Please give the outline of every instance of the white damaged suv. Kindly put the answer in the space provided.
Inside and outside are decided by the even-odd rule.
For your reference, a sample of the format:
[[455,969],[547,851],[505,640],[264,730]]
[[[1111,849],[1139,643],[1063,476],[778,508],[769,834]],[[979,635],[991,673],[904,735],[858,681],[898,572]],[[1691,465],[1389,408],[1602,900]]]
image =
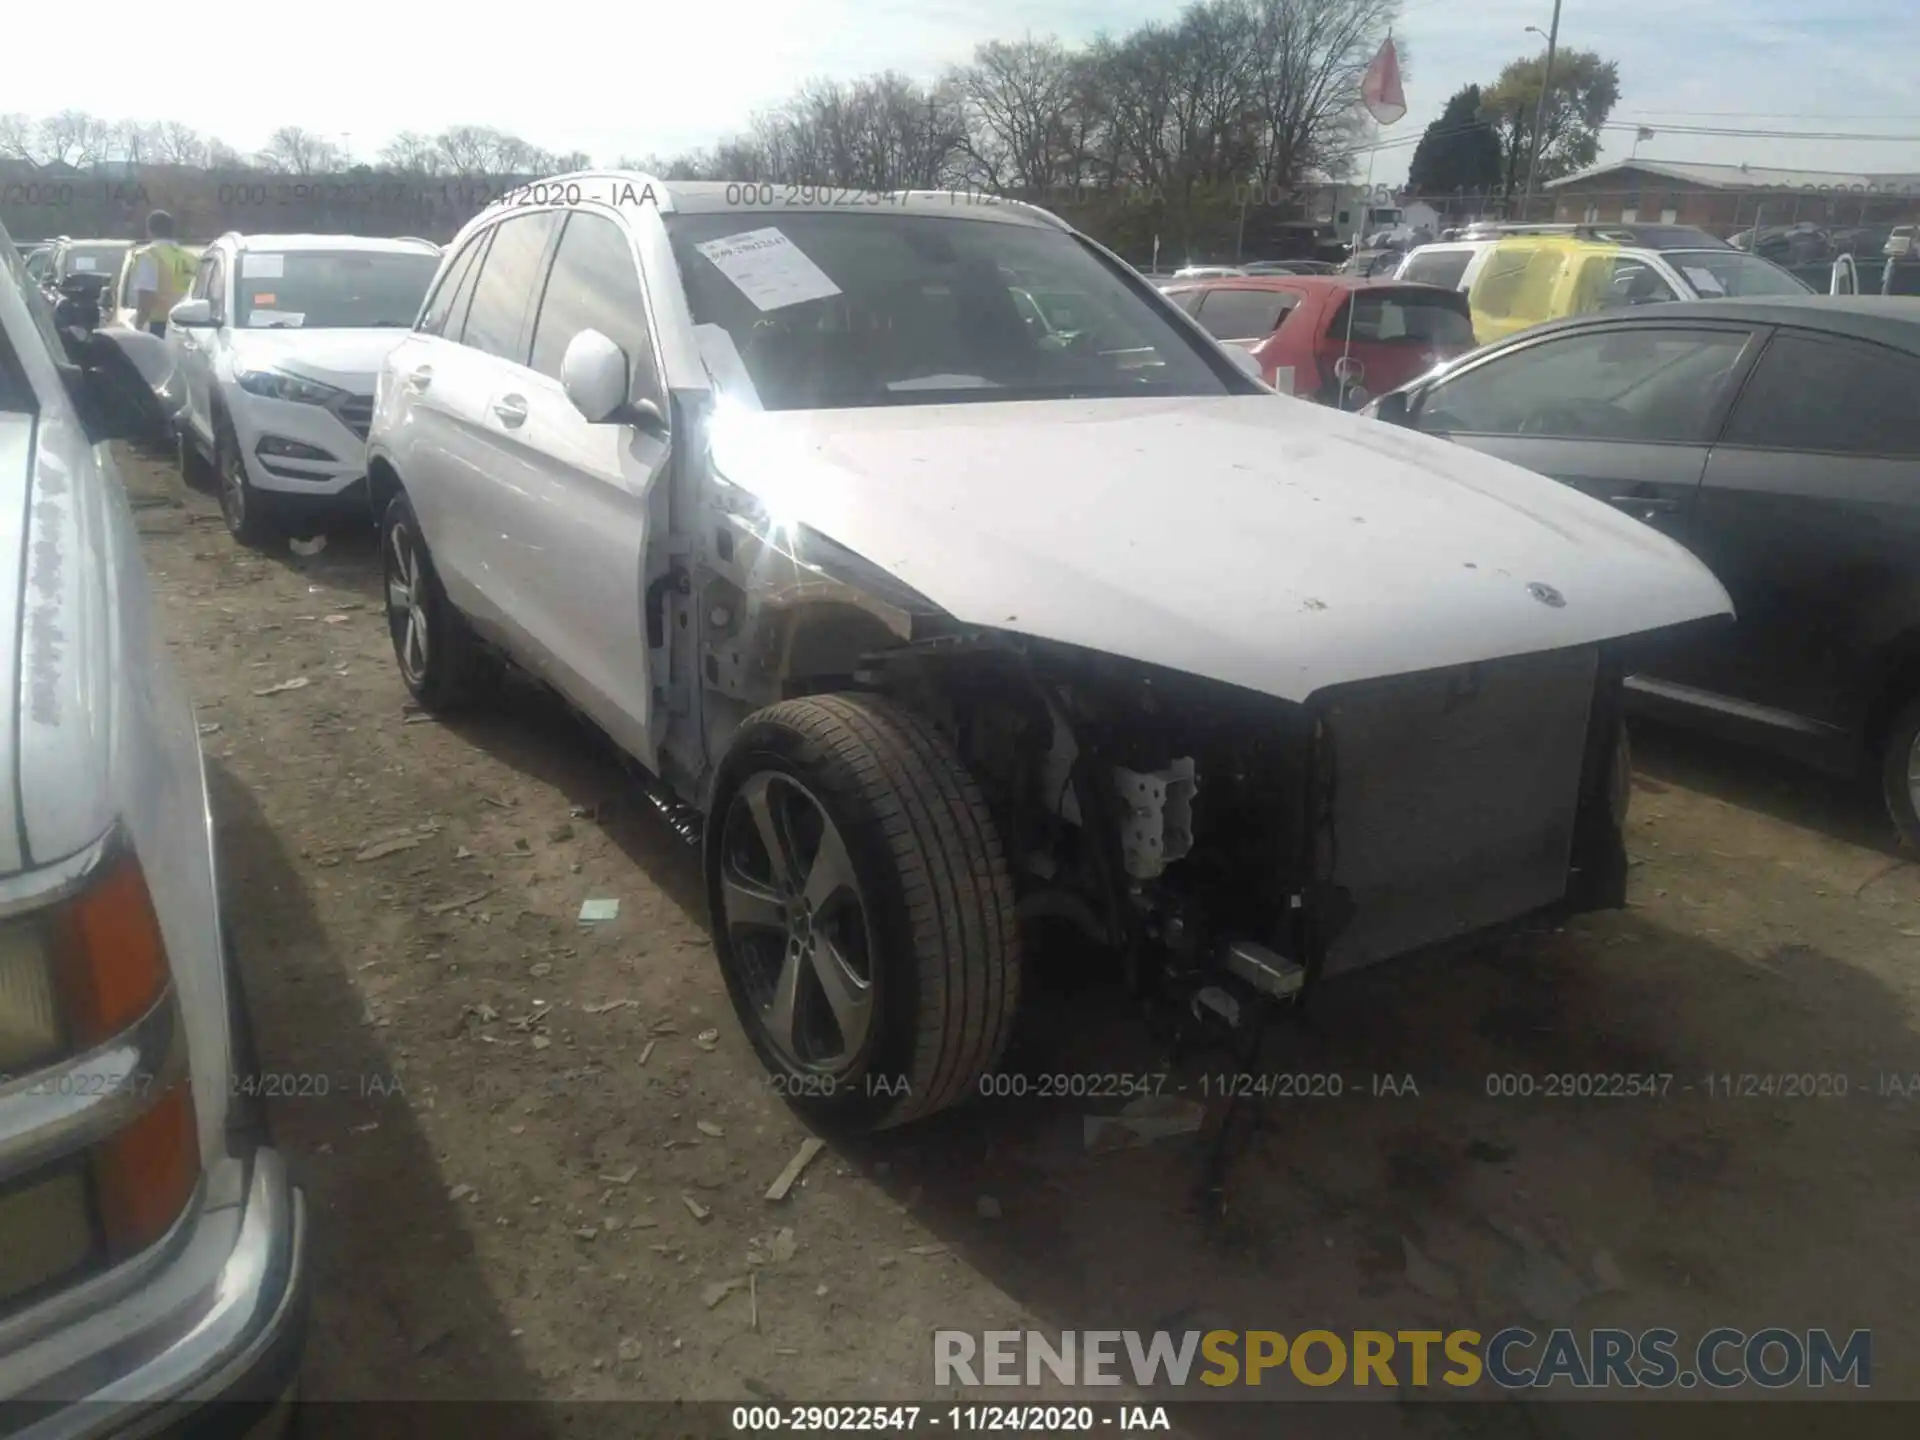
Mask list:
[[[383,366],[368,450],[393,644],[404,683],[434,710],[482,697],[504,656],[552,685],[702,819],[715,951],[741,1023],[784,1094],[819,1118],[862,1128],[912,1121],[977,1092],[1005,1045],[1022,988],[1023,951],[1052,924],[1076,928],[1171,1014],[1244,1025],[1354,969],[1529,916],[1623,904],[1628,772],[1620,684],[1638,651],[1730,614],[1727,593],[1684,549],[1601,503],[1511,465],[1343,413],[1283,402],[1121,260],[1046,212],[946,194],[871,194],[582,173],[523,188],[472,221],[454,241],[419,322]],[[1077,322],[1063,331],[1029,326],[1017,296],[1058,296]]]
[[439,261],[439,247],[424,239],[378,239],[341,235],[228,235],[205,247],[191,291],[169,314],[166,336],[186,399],[178,434],[182,470],[189,481],[216,479],[227,528],[241,542],[256,545],[288,532],[305,533],[333,518],[364,514],[365,441],[376,373],[385,354],[412,325]]

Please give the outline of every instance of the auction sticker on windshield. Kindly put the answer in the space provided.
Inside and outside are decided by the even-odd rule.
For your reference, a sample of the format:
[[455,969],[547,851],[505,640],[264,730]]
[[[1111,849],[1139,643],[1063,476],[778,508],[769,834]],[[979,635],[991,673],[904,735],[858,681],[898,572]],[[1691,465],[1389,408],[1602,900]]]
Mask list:
[[834,282],[777,227],[769,227],[701,243],[694,247],[713,264],[763,312],[841,294]]

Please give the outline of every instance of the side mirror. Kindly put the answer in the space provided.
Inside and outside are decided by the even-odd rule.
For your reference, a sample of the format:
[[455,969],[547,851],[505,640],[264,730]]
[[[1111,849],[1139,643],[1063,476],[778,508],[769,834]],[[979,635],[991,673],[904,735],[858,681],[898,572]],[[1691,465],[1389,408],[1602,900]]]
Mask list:
[[1263,380],[1263,371],[1259,360],[1250,350],[1230,345],[1226,347],[1237,368],[1250,377],[1256,380]]
[[168,325],[183,328],[211,328],[216,324],[212,311],[212,302],[205,298],[183,300],[175,305],[168,313]]
[[80,351],[77,373],[69,372],[69,386],[84,417],[93,440],[165,440],[169,435],[185,401],[169,351],[163,339],[143,331],[124,328],[95,330]]
[[659,407],[650,400],[629,399],[630,369],[628,357],[612,339],[595,329],[585,329],[574,336],[562,357],[561,384],[570,402],[592,424],[629,424],[656,435],[665,434],[666,421]]
[[1404,427],[1410,425],[1411,409],[1408,392],[1397,389],[1379,397],[1374,404],[1373,417],[1383,422]]

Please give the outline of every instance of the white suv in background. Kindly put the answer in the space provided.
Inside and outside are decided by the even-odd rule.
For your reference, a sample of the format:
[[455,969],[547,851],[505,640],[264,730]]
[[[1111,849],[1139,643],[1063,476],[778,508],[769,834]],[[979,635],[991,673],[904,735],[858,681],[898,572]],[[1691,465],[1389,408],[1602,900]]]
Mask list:
[[438,245],[417,238],[383,239],[341,235],[228,235],[206,247],[190,295],[170,312],[167,334],[186,396],[178,434],[182,469],[189,482],[217,477],[223,516],[233,536],[256,545],[290,530],[305,533],[337,514],[365,514],[365,445],[377,372],[388,351],[410,330],[441,259]]

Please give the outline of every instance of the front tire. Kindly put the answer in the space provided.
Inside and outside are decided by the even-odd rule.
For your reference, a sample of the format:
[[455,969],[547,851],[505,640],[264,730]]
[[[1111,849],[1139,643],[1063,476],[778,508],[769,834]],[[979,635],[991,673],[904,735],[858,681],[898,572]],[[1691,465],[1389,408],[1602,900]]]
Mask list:
[[280,535],[270,508],[270,502],[248,479],[238,441],[230,425],[221,424],[216,431],[215,463],[221,511],[229,532],[238,543],[253,548],[264,548]]
[[380,539],[388,626],[401,676],[410,694],[428,713],[445,714],[470,706],[484,691],[495,670],[489,653],[445,594],[417,519],[404,492],[390,500],[380,526]]
[[1881,753],[1882,797],[1905,846],[1920,850],[1920,695],[1915,695],[1895,717],[1888,729]]
[[1013,891],[1000,838],[978,786],[944,737],[916,712],[883,697],[842,693],[781,702],[750,716],[735,735],[717,773],[706,840],[706,871],[716,952],[734,1007],[757,1053],[785,1099],[817,1124],[852,1131],[881,1130],[926,1117],[972,1095],[1005,1049],[1020,998],[1021,960]]

